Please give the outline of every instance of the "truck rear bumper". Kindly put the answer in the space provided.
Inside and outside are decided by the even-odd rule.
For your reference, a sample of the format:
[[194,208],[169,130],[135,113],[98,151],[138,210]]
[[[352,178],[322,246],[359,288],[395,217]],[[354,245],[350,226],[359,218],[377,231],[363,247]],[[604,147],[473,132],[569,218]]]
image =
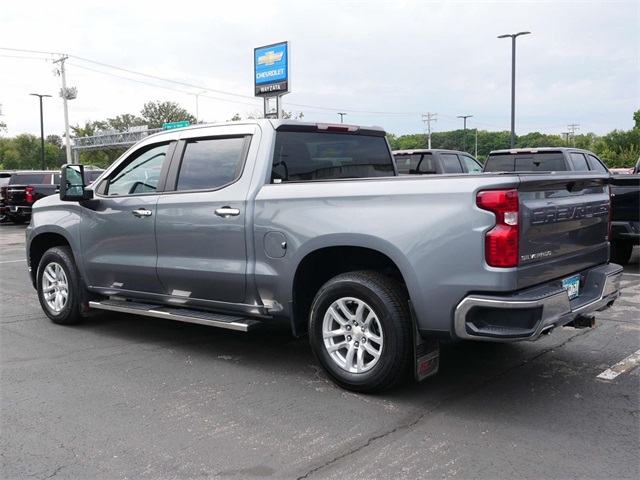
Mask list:
[[549,333],[554,327],[563,326],[590,313],[608,308],[620,294],[620,284],[623,268],[616,264],[607,264],[580,272],[580,295],[571,301],[560,281],[551,282],[510,295],[503,296],[481,295],[469,295],[460,302],[455,311],[454,319],[455,335],[461,339],[504,342],[531,341],[537,340],[542,334]]

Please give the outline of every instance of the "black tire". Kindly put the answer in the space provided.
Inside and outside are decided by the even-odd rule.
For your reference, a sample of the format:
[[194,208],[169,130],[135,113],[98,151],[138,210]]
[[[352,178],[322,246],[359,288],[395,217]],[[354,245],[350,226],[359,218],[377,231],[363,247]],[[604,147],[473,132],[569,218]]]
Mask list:
[[631,241],[619,240],[614,240],[611,244],[611,254],[610,261],[617,264],[622,265],[626,265],[629,261],[632,255],[633,249],[633,244]]
[[21,216],[13,216],[9,215],[8,218],[11,221],[15,224],[17,225],[21,225],[25,223],[27,220],[25,217]]
[[[316,357],[327,375],[338,385],[349,390],[365,393],[374,393],[393,387],[408,374],[412,356],[412,335],[408,296],[403,286],[394,280],[376,272],[360,271],[346,273],[336,276],[323,285],[316,295],[311,307],[309,333],[311,346]],[[325,338],[323,331],[334,332]]]
[[58,246],[47,250],[38,265],[36,286],[39,300],[43,310],[53,323],[64,325],[76,324],[82,320],[81,311],[81,288],[74,259],[70,248],[66,246]]

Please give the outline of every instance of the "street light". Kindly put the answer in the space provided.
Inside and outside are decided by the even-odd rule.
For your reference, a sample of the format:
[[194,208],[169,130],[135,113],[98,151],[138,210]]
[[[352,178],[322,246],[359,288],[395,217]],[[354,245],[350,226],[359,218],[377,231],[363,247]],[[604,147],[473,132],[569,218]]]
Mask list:
[[51,97],[51,95],[30,93],[30,95],[39,97],[40,109],[40,115],[41,137],[41,158],[42,170],[45,170],[45,157],[44,140],[43,117],[43,108],[42,97]]
[[343,116],[348,114],[343,112],[338,112],[338,115],[340,115],[341,121],[342,124],[343,122]]
[[466,122],[467,118],[470,118],[474,116],[472,115],[468,115],[464,116],[457,116],[457,118],[463,118],[464,122],[464,127],[463,146],[463,151],[466,151]]
[[521,35],[529,34],[532,32],[527,31],[523,32],[519,32],[515,34],[506,34],[498,36],[497,38],[512,38],[512,74],[511,97],[511,148],[515,148],[515,75],[516,43],[516,38]]

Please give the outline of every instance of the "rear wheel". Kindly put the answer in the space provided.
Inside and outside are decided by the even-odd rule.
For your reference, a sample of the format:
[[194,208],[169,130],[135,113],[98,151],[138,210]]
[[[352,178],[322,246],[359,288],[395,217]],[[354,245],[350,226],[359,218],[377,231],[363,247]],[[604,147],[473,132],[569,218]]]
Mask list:
[[629,261],[631,257],[633,250],[633,244],[631,241],[619,240],[614,240],[611,244],[611,256],[610,261],[617,264],[622,265],[626,265]]
[[327,375],[336,383],[344,388],[359,392],[371,393],[387,389],[398,383],[408,372],[411,356],[412,337],[407,295],[402,285],[394,280],[376,272],[363,271],[345,273],[332,278],[319,290],[312,304],[309,334],[313,351]]
[[60,246],[49,249],[43,256],[39,264],[37,272],[37,289],[39,301],[44,312],[54,323],[66,325],[77,323],[82,320],[79,280],[74,259],[70,247]]

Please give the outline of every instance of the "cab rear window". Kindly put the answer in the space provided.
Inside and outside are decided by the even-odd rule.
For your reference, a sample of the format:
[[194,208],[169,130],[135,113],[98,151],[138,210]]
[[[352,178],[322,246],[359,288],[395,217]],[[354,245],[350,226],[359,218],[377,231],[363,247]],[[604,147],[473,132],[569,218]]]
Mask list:
[[542,171],[546,172],[553,171],[566,171],[567,169],[562,153],[536,153],[508,154],[500,154],[489,156],[485,164],[484,172],[513,172]]
[[348,178],[382,177],[394,175],[393,161],[385,138],[381,136],[353,135],[319,132],[301,132],[277,131],[271,178],[272,183],[294,182]]

